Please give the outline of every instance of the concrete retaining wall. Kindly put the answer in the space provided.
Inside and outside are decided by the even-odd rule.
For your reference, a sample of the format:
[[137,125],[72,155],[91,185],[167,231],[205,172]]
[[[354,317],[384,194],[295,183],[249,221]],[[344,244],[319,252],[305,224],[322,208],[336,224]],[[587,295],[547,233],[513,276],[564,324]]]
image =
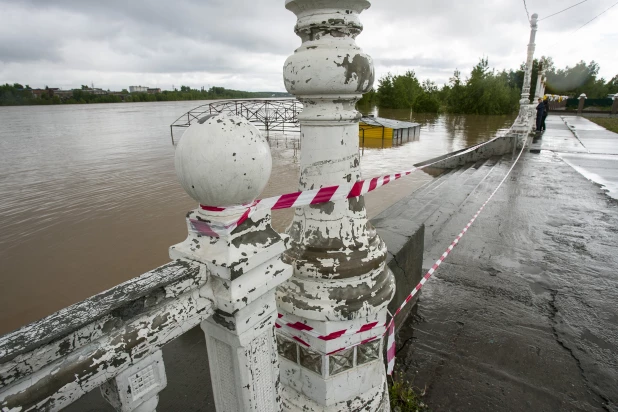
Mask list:
[[436,168],[453,169],[459,167],[471,162],[476,162],[484,159],[488,159],[493,156],[506,154],[514,151],[515,143],[518,143],[518,136],[512,134],[508,134],[504,136],[495,138],[487,142],[438,157],[426,161],[415,165],[417,167],[432,163],[441,159],[445,159],[431,166]]
[[[420,281],[424,274],[422,270],[424,243],[424,225],[412,225],[408,228],[403,228],[405,235],[390,231],[383,228],[389,226],[388,221],[389,217],[395,219],[391,211],[395,211],[396,204],[387,209],[372,220],[380,236],[384,241],[388,249],[387,264],[394,274],[396,282],[396,293],[388,308],[391,313],[395,312],[400,305]],[[403,311],[397,316],[395,324],[398,331],[416,303],[418,297],[418,293],[413,300],[407,304]]]

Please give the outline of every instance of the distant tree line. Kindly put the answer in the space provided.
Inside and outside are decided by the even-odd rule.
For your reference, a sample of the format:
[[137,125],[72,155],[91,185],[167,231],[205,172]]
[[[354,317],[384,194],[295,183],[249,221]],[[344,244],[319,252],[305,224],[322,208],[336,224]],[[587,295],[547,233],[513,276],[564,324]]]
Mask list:
[[[473,114],[494,115],[509,114],[517,111],[524,79],[525,63],[518,70],[500,71],[490,69],[488,59],[483,57],[465,80],[457,68],[447,84],[440,88],[430,80],[419,81],[414,71],[408,71],[401,75],[388,74],[379,80],[377,88],[365,94],[359,102],[359,106],[376,105],[386,108],[410,109],[416,112],[432,113],[445,112],[457,114]],[[547,77],[546,94],[568,95],[575,97],[585,92],[588,98],[605,98],[609,94],[618,93],[618,75],[608,81],[598,77],[599,65],[593,61],[589,65],[582,61],[573,67],[562,69],[555,69],[552,59],[546,61],[546,71]],[[534,59],[530,98],[534,98],[539,68],[539,61]]]
[[46,87],[49,92],[42,92],[39,98],[34,95],[29,85],[23,86],[17,82],[12,85],[8,84],[0,85],[0,106],[25,105],[70,104],[110,103],[131,102],[174,101],[249,98],[279,97],[288,96],[288,93],[266,92],[250,92],[233,90],[220,87],[212,87],[208,89],[192,89],[188,86],[181,86],[180,90],[168,91],[163,91],[159,93],[129,93],[125,88],[119,93],[108,92],[104,94],[96,94],[89,92],[87,86],[72,90],[72,94],[68,97],[61,98]]

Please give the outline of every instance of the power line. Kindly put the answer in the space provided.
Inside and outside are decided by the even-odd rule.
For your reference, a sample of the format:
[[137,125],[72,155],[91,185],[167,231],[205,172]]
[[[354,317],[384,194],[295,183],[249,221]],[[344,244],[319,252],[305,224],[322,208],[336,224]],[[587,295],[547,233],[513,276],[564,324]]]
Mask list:
[[530,20],[530,16],[527,8],[526,1],[527,0],[523,0],[524,5],[525,9],[528,19],[529,22]]
[[584,0],[582,1],[558,12],[550,15],[544,18],[539,20],[539,22],[554,16],[559,14],[570,9],[588,1],[589,0]]
[[[611,6],[590,20],[585,23],[581,26],[572,32],[566,35],[565,37],[567,37],[575,33],[608,11],[617,5],[618,5],[618,1]],[[557,45],[563,41],[562,39],[560,40],[549,47],[547,48],[549,49],[553,49],[553,47]]]

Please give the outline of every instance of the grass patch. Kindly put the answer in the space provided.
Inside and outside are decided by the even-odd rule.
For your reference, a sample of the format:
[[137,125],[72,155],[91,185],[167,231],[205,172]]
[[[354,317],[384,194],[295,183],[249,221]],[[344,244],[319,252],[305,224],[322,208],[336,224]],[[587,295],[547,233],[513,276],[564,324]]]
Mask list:
[[430,410],[426,404],[421,399],[424,394],[424,391],[418,391],[408,382],[401,380],[395,380],[389,387],[389,393],[391,409],[391,412],[430,412]]
[[608,118],[598,117],[585,117],[589,120],[613,132],[618,133],[618,118],[612,118],[606,117]]

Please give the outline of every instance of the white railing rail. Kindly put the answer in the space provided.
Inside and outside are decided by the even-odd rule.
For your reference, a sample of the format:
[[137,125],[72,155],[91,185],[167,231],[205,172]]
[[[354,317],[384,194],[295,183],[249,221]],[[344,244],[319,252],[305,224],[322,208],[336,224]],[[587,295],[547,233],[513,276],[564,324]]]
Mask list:
[[[184,260],[177,260],[60,311],[0,338],[0,411],[60,410],[94,388],[114,379],[143,359],[147,361],[143,369],[152,368],[148,360],[160,356],[160,348],[212,315],[214,308],[212,293],[206,286],[208,277],[206,265]],[[160,362],[157,381],[151,382],[148,396],[141,394],[139,404],[155,396],[164,388],[165,373]],[[127,377],[139,374],[139,370]]]

